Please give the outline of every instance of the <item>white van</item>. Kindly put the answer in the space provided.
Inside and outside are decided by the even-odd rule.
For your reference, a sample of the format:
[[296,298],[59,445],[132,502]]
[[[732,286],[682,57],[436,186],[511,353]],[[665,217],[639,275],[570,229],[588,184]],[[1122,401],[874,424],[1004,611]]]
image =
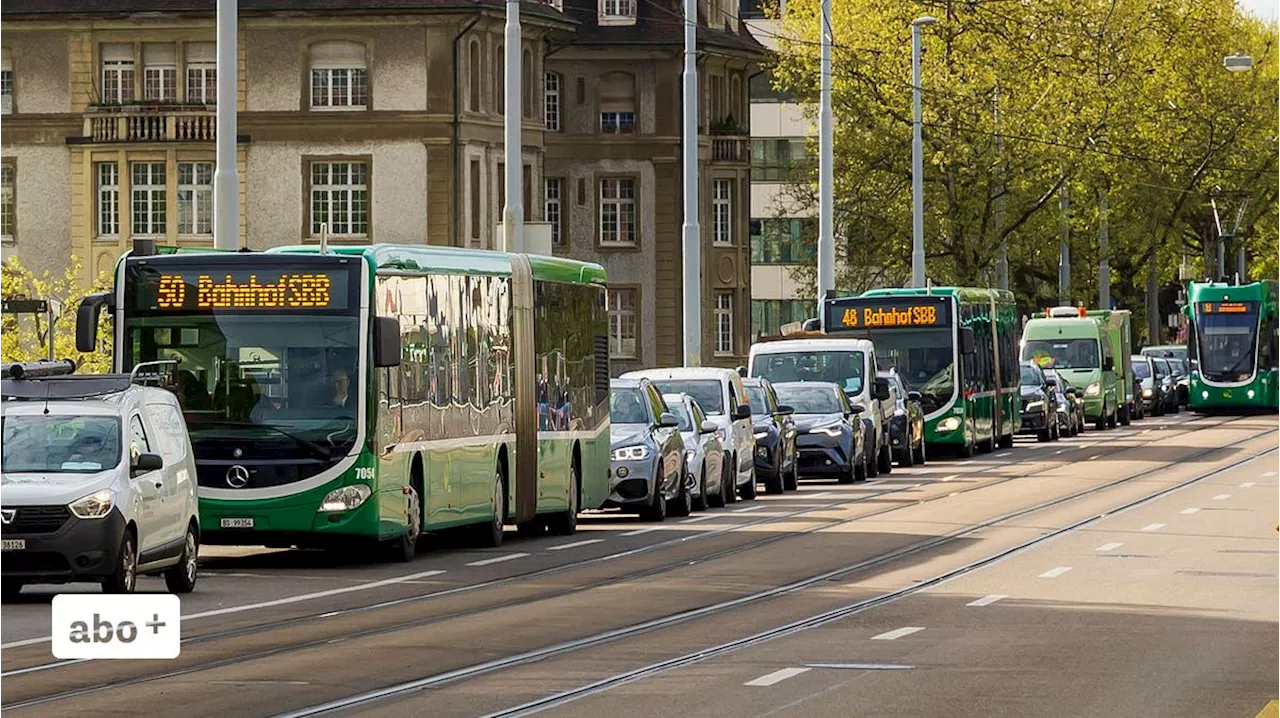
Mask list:
[[26,585],[36,583],[97,582],[106,593],[131,593],[139,574],[163,574],[170,592],[189,593],[196,583],[199,530],[196,473],[189,437],[176,397],[167,390],[135,384],[136,375],[74,375],[72,362],[34,362],[4,365],[0,372],[0,415],[3,425],[3,454],[0,460],[0,512],[3,555],[0,567],[4,598],[12,598]]
[[687,394],[697,401],[709,421],[715,424],[724,450],[724,476],[732,478],[731,486],[737,486],[737,495],[748,501],[757,497],[757,490],[754,458],[755,440],[749,401],[740,374],[730,369],[709,367],[641,370],[622,374],[623,379],[649,379],[662,393]]
[[786,382],[807,381],[829,382],[841,386],[854,404],[861,405],[866,411],[861,415],[864,425],[868,476],[873,477],[892,470],[892,452],[888,433],[891,419],[896,408],[887,380],[879,378],[874,346],[870,340],[845,338],[808,338],[763,342],[752,345],[749,356],[748,374],[752,377],[762,377],[775,384]]

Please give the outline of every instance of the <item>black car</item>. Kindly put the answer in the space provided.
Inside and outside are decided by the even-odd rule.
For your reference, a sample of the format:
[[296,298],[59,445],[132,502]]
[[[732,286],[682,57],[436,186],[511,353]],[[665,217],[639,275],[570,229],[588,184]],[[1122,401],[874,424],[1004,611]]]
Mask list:
[[899,375],[891,370],[877,373],[879,377],[889,382],[891,390],[895,398],[895,411],[889,423],[890,444],[893,458],[902,468],[925,463],[924,418],[920,392],[910,391]]
[[798,489],[798,469],[796,443],[796,430],[792,407],[779,404],[775,390],[766,378],[744,378],[743,383],[749,400],[752,416],[755,445],[755,465],[758,478],[765,486],[766,493],[776,494]]
[[848,397],[839,385],[827,382],[787,382],[773,385],[781,404],[793,407],[797,436],[799,474],[801,478],[835,477],[841,483],[863,481],[867,478],[866,464],[865,433],[858,415],[864,411],[863,406],[851,404]]
[[1155,368],[1156,381],[1161,387],[1164,398],[1163,410],[1167,413],[1178,414],[1180,406],[1177,383],[1177,376],[1170,364],[1168,359],[1162,357],[1152,356],[1152,362]]
[[1034,433],[1041,442],[1057,440],[1060,436],[1060,430],[1057,418],[1057,395],[1048,385],[1047,379],[1039,366],[1032,362],[1024,362],[1021,366],[1022,428],[1020,433]]

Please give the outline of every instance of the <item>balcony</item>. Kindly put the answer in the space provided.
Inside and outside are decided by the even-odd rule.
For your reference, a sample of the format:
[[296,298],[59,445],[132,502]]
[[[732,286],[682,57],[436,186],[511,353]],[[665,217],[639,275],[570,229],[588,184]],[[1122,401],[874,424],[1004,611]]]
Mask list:
[[750,138],[743,136],[738,137],[712,136],[712,153],[711,158],[713,162],[736,163],[747,163],[750,158]]
[[216,134],[215,111],[201,108],[168,108],[146,109],[139,107],[107,108],[102,107],[92,108],[89,115],[84,119],[84,135],[93,143],[153,142],[177,141],[182,142],[214,142]]

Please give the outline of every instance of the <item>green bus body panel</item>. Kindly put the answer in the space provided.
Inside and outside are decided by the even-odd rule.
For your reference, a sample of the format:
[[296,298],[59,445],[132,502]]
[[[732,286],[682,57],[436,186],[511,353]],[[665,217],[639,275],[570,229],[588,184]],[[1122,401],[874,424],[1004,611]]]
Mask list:
[[[1092,339],[1110,344],[1111,340],[1101,319],[1097,317],[1048,317],[1043,313],[1035,313],[1024,328],[1023,341],[1062,339]],[[1062,369],[1073,383],[1086,388],[1096,382],[1101,386],[1098,396],[1085,396],[1085,418],[1093,423],[1110,416],[1117,409],[1122,399],[1119,379],[1115,370],[1105,372],[1099,367],[1087,369]]]
[[[375,459],[371,449],[377,431],[375,413],[370,409],[366,426],[366,443],[356,464],[333,480],[311,490],[272,499],[230,500],[200,498],[201,530],[218,532],[228,538],[219,525],[222,518],[254,518],[254,528],[243,530],[245,545],[262,541],[254,537],[265,531],[334,536],[393,538],[403,533],[407,524],[404,488],[409,485],[416,451],[390,452]],[[507,442],[466,442],[465,438],[444,448],[422,450],[424,531],[487,522],[491,517],[489,497],[500,452],[506,450],[509,469],[514,469],[517,460],[515,438]],[[538,431],[538,479],[536,511],[542,515],[567,509],[574,444],[578,446],[582,468],[579,508],[597,508],[609,497],[610,438],[607,418],[596,436],[567,435]],[[510,278],[513,271],[509,253],[422,245],[378,244],[366,246],[328,246],[328,254],[361,257],[369,266],[370,285],[366,289],[372,316],[377,273],[484,275]],[[607,275],[602,265],[556,257],[528,255],[534,281],[606,287]],[[335,515],[316,510],[327,492],[353,483],[369,483],[373,489],[372,497],[356,510]],[[205,248],[157,247],[157,255],[239,255],[248,263],[261,254],[320,255],[317,245],[273,247],[262,252],[238,252]],[[514,517],[515,481],[508,481],[507,518]],[[373,469],[373,482],[356,478],[357,469]]]
[[[1261,410],[1280,411],[1280,370],[1273,367],[1255,367],[1255,372],[1249,381],[1238,385],[1224,386],[1211,383],[1202,378],[1198,370],[1192,370],[1190,379],[1188,403],[1189,409],[1202,411]],[[1199,302],[1250,301],[1259,302],[1259,322],[1269,322],[1273,330],[1280,315],[1280,283],[1272,279],[1243,285],[1231,285],[1223,283],[1191,283],[1187,290],[1188,301],[1183,310],[1192,329],[1189,337],[1198,337],[1195,307]],[[1198,357],[1198,349],[1190,344],[1195,340],[1189,338],[1188,355],[1192,358]]]

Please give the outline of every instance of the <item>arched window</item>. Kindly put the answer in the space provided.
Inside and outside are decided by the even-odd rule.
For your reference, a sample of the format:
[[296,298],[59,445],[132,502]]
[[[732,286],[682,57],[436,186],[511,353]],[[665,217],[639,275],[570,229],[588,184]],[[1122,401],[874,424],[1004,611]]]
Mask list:
[[636,102],[635,76],[624,72],[610,72],[601,76],[599,85],[600,123],[601,133],[630,133],[634,131]]
[[498,114],[503,114],[505,110],[504,55],[505,48],[503,44],[498,44],[494,52],[493,71],[494,79],[493,83],[495,100],[494,105]]
[[475,112],[480,112],[481,81],[482,73],[480,43],[475,39],[471,39],[469,49],[469,58],[468,62],[469,84],[468,111]]
[[522,118],[533,118],[534,95],[532,85],[533,71],[533,56],[531,51],[527,48],[523,51],[521,67],[521,96]]
[[561,95],[562,79],[558,73],[545,73],[544,101],[545,119],[545,128],[549,131],[561,131]]
[[368,104],[367,63],[365,46],[361,43],[345,41],[327,41],[314,44],[310,47],[311,89],[311,108],[365,109]]

